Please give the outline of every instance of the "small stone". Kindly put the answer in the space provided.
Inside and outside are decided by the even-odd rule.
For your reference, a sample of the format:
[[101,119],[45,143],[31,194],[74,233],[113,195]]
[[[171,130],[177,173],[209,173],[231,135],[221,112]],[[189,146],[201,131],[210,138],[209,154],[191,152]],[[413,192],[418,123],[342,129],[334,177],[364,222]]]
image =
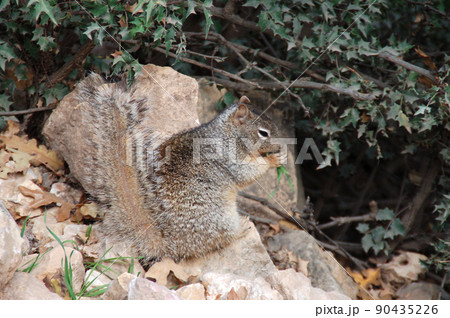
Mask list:
[[123,300],[127,299],[129,289],[129,285],[130,281],[136,278],[136,276],[128,273],[123,273],[111,282],[106,291],[103,295],[102,299],[107,300]]
[[130,300],[180,300],[179,296],[174,292],[163,286],[161,286],[149,280],[142,278],[137,277],[130,281],[129,285],[128,298]]
[[28,273],[20,272],[16,272],[13,277],[6,285],[0,293],[0,299],[7,300],[62,300],[62,298],[56,294],[51,292],[45,287],[44,283],[32,275]]
[[438,300],[440,290],[439,286],[431,283],[423,282],[416,282],[405,286],[398,290],[395,295],[398,299],[405,300]]
[[313,300],[318,299],[323,300],[334,299],[339,299],[350,300],[350,297],[335,291],[327,292],[321,289],[312,287],[310,279],[301,273],[297,272],[293,269],[288,269],[286,270],[279,271],[269,278],[271,285],[279,291],[283,295],[284,299],[293,300]]
[[41,257],[37,263],[37,266],[32,269],[30,273],[43,282],[46,277],[50,279],[58,275],[63,273],[62,263],[64,264],[65,255],[67,255],[67,260],[70,261],[72,269],[73,289],[75,293],[80,292],[85,276],[85,270],[81,253],[69,247],[65,247],[65,253],[61,246],[59,246],[54,248]]
[[13,276],[15,271],[21,262],[23,253],[28,249],[28,242],[21,237],[19,227],[7,211],[3,212],[0,208],[0,290]]
[[207,286],[206,291],[207,296],[206,297],[208,300],[221,299],[225,300],[232,289],[237,293],[241,290],[246,290],[244,299],[253,300],[279,300],[283,299],[280,293],[272,288],[269,283],[260,277],[253,280],[231,274],[205,273],[202,278],[202,283]]
[[190,285],[184,286],[177,290],[176,293],[181,299],[188,300],[206,300],[205,294],[205,290],[204,286],[200,283],[196,283]]

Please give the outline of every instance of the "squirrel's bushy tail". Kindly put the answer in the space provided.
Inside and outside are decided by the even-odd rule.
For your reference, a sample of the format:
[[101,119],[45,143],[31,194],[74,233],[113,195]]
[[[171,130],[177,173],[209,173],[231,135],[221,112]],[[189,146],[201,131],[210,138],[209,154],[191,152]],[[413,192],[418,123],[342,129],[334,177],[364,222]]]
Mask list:
[[150,194],[143,186],[140,180],[147,165],[146,149],[152,149],[150,132],[144,132],[137,136],[133,132],[134,125],[139,124],[150,108],[147,100],[133,98],[134,88],[128,89],[124,82],[113,84],[105,83],[101,76],[92,74],[79,84],[77,98],[86,112],[83,117],[86,122],[80,124],[95,132],[87,142],[83,156],[86,160],[84,180],[80,180],[84,188],[101,203],[107,214],[103,223],[103,231],[113,233],[116,238],[126,238],[127,242],[140,242],[157,241],[159,236],[155,231],[152,218],[151,207],[145,206],[149,201],[145,196]]

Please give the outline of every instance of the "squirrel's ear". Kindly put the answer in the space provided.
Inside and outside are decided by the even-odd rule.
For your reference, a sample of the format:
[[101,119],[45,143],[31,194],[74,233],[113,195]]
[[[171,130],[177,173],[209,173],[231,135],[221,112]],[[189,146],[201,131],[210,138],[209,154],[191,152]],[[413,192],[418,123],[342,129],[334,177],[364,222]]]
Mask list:
[[242,103],[248,104],[251,104],[251,102],[248,97],[244,96],[242,96],[239,101],[240,105]]
[[235,123],[240,124],[244,124],[246,121],[248,117],[249,113],[249,111],[246,105],[242,104],[240,104],[237,109],[234,115],[234,119]]

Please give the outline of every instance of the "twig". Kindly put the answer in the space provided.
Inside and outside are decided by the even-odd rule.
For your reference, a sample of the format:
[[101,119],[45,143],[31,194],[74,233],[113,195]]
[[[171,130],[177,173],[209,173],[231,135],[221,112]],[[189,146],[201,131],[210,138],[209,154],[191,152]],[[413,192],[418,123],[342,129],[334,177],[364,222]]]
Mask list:
[[50,110],[56,108],[56,105],[52,105],[50,106],[38,108],[34,108],[23,110],[14,111],[0,112],[0,117],[3,116],[14,116],[21,115],[38,112]]
[[240,209],[238,209],[238,212],[243,215],[247,216],[253,221],[254,221],[266,224],[276,224],[276,222],[267,218],[260,217],[252,215]]
[[405,68],[420,74],[426,77],[436,84],[439,84],[439,82],[433,74],[429,71],[420,67],[407,62],[402,60],[399,58],[385,52],[382,52],[378,54],[379,57],[384,59],[390,62],[398,65]]
[[[345,254],[347,258],[351,260],[355,265],[357,265],[360,270],[364,270],[367,266],[365,266],[364,262],[356,258],[350,254],[336,241],[331,238],[327,235],[320,229],[314,224],[312,224],[312,225],[317,232],[324,237]],[[335,249],[331,248],[331,250],[335,251]]]
[[371,212],[367,214],[358,216],[335,217],[331,217],[332,221],[324,224],[318,225],[317,228],[322,230],[325,229],[336,226],[340,226],[344,224],[358,222],[366,222],[375,220],[375,214]]
[[77,54],[69,61],[62,66],[59,70],[54,73],[48,78],[46,79],[45,88],[50,88],[64,79],[79,65],[82,63],[82,62],[95,46],[94,40],[88,40],[79,50]]
[[429,10],[434,12],[449,20],[450,20],[450,14],[446,14],[438,10],[431,6],[430,6],[428,2],[425,2],[425,3],[408,0],[406,1],[414,5],[419,5],[424,7]]
[[[340,94],[347,95],[357,100],[372,100],[376,99],[376,95],[370,94],[360,93],[351,89],[341,88],[326,84],[316,83],[318,82],[305,81],[297,81],[291,85],[291,88],[307,88],[328,91]],[[212,77],[204,77],[222,85],[236,90],[247,91],[255,89],[247,85],[233,82],[228,80],[222,79],[212,79]],[[274,82],[262,81],[257,81],[258,86],[263,89],[270,90],[276,90],[283,89],[283,86],[279,84]],[[284,86],[289,86],[289,83],[285,82],[281,82]]]
[[[213,40],[221,41],[221,43],[226,44],[222,41],[233,43],[232,44],[235,48],[241,52],[247,52],[253,55],[258,56],[266,60],[271,63],[276,64],[287,69],[292,70],[300,69],[300,65],[295,63],[280,59],[264,52],[260,50],[256,50],[243,45],[231,42],[222,37],[222,39],[217,36],[219,34],[212,32],[210,32],[207,37],[208,40],[215,41]],[[203,39],[205,38],[205,32],[183,32],[188,37],[197,37]],[[310,76],[322,81],[326,81],[324,77],[308,69],[305,73]]]
[[[168,52],[168,55],[174,58],[177,58],[182,61],[188,63],[210,70],[227,77],[254,87],[260,88],[258,84],[254,82],[243,79],[240,77],[226,71],[219,69],[213,67],[195,60],[179,56],[172,52]],[[161,53],[166,54],[166,50],[162,48],[158,47],[154,47],[150,49],[157,51]]]
[[282,211],[275,206],[267,200],[244,192],[238,192],[239,195],[245,198],[258,202],[267,207],[273,211],[278,215],[291,222],[301,229],[303,229],[303,230],[308,227],[303,220],[299,219],[296,218]]
[[288,86],[284,85],[283,84],[283,83],[270,73],[259,67],[258,67],[256,63],[250,63],[239,51],[233,44],[232,42],[226,41],[224,37],[222,35],[218,34],[217,35],[221,41],[225,43],[225,45],[238,55],[238,56],[244,64],[246,70],[248,68],[253,68],[257,70],[261,73],[273,80],[275,82],[282,86],[291,96],[297,99],[300,105],[306,114],[309,114],[309,108],[306,107],[303,102],[301,98],[296,94],[289,90]]

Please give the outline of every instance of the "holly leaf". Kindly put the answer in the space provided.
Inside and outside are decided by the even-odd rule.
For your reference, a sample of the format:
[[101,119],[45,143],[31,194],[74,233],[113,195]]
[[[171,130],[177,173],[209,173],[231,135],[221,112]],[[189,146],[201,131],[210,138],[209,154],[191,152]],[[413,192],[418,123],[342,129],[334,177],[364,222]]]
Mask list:
[[48,1],[44,0],[30,0],[28,3],[27,7],[29,7],[34,4],[36,5],[34,6],[35,12],[35,20],[37,21],[40,16],[43,12],[48,16],[55,25],[58,25],[58,23],[54,16],[53,11],[54,7],[50,5]]
[[411,124],[408,118],[403,112],[404,111],[400,110],[396,118],[396,119],[401,127],[402,126],[407,130],[410,135],[411,133]]
[[392,239],[397,236],[404,236],[406,232],[405,228],[403,224],[400,219],[396,218],[395,218],[390,226],[386,232],[384,236],[384,238],[388,239]]
[[366,223],[359,223],[357,227],[356,226],[356,231],[357,229],[360,233],[364,233],[363,234],[368,232],[369,230],[369,225]]
[[391,209],[387,208],[379,210],[376,216],[376,220],[378,221],[382,221],[391,220],[394,218],[394,213]]
[[364,235],[361,241],[361,242],[363,249],[367,254],[371,248],[375,245],[372,235],[369,233],[368,233]]

